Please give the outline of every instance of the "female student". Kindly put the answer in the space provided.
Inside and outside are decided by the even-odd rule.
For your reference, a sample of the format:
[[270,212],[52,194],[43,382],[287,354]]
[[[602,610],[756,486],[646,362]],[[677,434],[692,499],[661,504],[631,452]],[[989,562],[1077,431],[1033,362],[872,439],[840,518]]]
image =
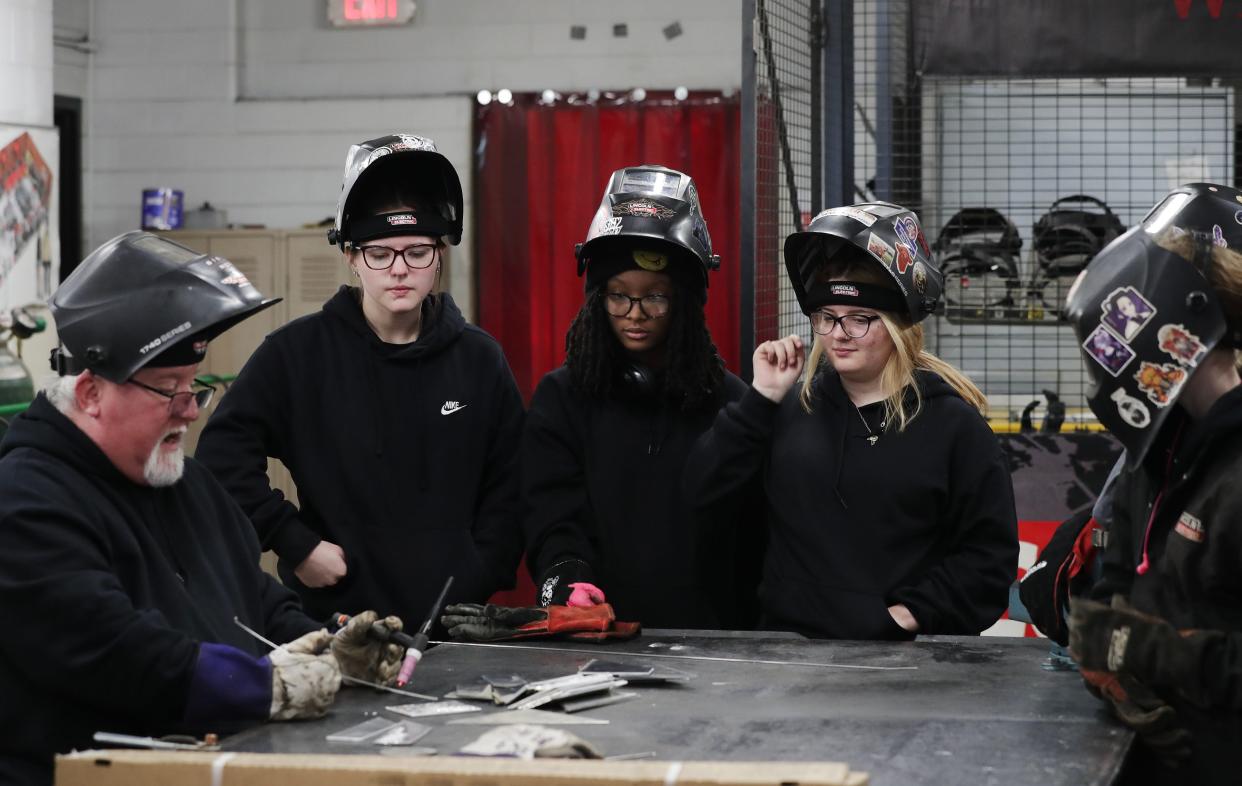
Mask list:
[[[277,553],[282,580],[298,592],[309,615],[321,618],[340,610],[373,608],[415,623],[425,618],[447,576],[455,576],[449,601],[484,601],[496,590],[511,586],[522,549],[518,502],[517,460],[523,413],[515,381],[496,340],[465,321],[449,294],[434,292],[446,243],[458,244],[462,230],[462,193],[456,171],[428,138],[395,134],[351,147],[331,241],[341,247],[354,284],[341,287],[320,312],[298,319],[271,334],[249,360],[205,428],[196,451],[250,516],[264,545]],[[299,491],[297,506],[269,485],[266,469],[269,456],[286,464]]]
[[[1242,342],[1242,218],[1242,190],[1200,182],[1173,190],[1138,226],[1112,243],[1092,261],[1071,290],[1066,312],[1083,346],[1084,361],[1094,382],[1087,403],[1125,448],[1126,461],[1115,483],[1101,581],[1088,599],[1071,599],[1069,646],[1094,694],[1108,700],[1117,717],[1136,731],[1142,743],[1134,769],[1153,783],[1232,784],[1242,762],[1242,578],[1239,539],[1242,534],[1242,383],[1236,366]],[[1121,292],[1146,316],[1127,336],[1107,319]],[[1124,350],[1127,362],[1115,373],[1086,338],[1106,330]]]
[[[918,634],[976,634],[995,622],[1004,610],[1017,565],[1016,518],[1009,472],[999,445],[983,417],[984,396],[961,372],[924,350],[922,320],[935,309],[943,287],[915,214],[891,203],[871,203],[826,210],[785,242],[785,264],[801,309],[810,319],[816,340],[804,365],[802,339],[795,335],[761,344],[754,353],[754,381],[744,397],[724,410],[688,462],[687,492],[696,502],[704,531],[719,531],[719,523],[702,512],[733,497],[756,476],[762,477],[767,499],[769,538],[760,593],[763,627],[821,637],[863,639],[902,639]],[[801,388],[793,389],[805,366]]]
[[716,627],[748,624],[753,613],[753,568],[749,585],[731,537],[694,542],[682,488],[682,473],[690,448],[725,402],[739,398],[746,386],[724,368],[704,321],[709,271],[718,267],[691,177],[657,165],[622,169],[613,174],[601,205],[577,254],[579,274],[586,274],[586,299],[567,334],[565,364],[543,377],[531,401],[522,445],[523,485],[528,560],[541,604],[585,605],[609,601],[620,619],[638,621],[650,627]]

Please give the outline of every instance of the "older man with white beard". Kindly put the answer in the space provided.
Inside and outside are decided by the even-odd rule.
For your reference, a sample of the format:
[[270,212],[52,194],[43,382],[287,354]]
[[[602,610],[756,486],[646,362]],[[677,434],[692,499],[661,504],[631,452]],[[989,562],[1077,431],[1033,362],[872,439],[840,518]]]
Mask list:
[[[212,388],[196,385],[194,377],[210,338],[277,301],[264,298],[230,262],[136,231],[113,239],[92,253],[59,288],[50,303],[62,344],[51,356],[58,375],[11,425],[0,448],[0,774],[0,783],[51,783],[53,754],[90,745],[94,731],[157,735],[173,732],[227,732],[247,723],[322,715],[334,699],[343,674],[377,681],[395,673],[401,653],[367,641],[364,631],[352,625],[335,638],[302,612],[295,596],[258,568],[259,545],[248,519],[210,472],[182,453],[185,431],[211,399]],[[234,624],[237,619],[283,646],[269,655],[267,649]]]

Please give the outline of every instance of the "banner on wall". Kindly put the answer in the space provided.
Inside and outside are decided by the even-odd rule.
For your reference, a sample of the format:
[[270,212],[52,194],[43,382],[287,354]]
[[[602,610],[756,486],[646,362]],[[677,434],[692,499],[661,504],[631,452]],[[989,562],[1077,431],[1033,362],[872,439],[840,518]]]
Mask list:
[[57,151],[57,139],[55,130],[25,130],[0,126],[0,297],[5,305],[22,305],[44,299],[49,295],[54,264],[56,237],[55,177],[53,168]]
[[1237,45],[1242,27],[1242,0],[1028,0],[1019,4],[1010,0],[920,0],[913,13],[915,33],[915,69],[927,76],[1089,77],[1123,76],[1242,76],[1242,58],[1237,57]]

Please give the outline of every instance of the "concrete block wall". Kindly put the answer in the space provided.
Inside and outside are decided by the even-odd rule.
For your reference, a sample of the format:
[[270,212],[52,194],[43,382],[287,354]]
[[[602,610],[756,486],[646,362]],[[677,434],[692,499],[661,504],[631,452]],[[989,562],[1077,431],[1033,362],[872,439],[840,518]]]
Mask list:
[[[139,224],[141,189],[165,185],[184,190],[187,210],[206,201],[228,211],[229,221],[288,229],[333,214],[346,150],[351,143],[393,131],[413,131],[433,138],[459,170],[466,192],[468,226],[472,221],[472,125],[479,89],[524,91],[691,87],[717,89],[740,89],[741,4],[711,0],[637,0],[623,5],[600,0],[422,0],[412,27],[338,31],[327,24],[324,0],[266,0],[261,4],[230,0],[92,0],[55,0],[57,29],[88,25],[93,53],[83,79],[74,52],[56,52],[56,87],[85,100],[85,243],[88,248]],[[455,250],[449,289],[468,310],[472,297],[470,226],[461,247]],[[660,30],[679,20],[684,34],[669,41]],[[570,25],[586,25],[586,40],[570,40]],[[613,38],[615,23],[628,24],[628,37]],[[0,8],[28,3],[0,0]]]
[[52,35],[52,12],[46,0],[0,0],[0,123],[21,126],[51,127],[53,118],[52,105],[53,70]]

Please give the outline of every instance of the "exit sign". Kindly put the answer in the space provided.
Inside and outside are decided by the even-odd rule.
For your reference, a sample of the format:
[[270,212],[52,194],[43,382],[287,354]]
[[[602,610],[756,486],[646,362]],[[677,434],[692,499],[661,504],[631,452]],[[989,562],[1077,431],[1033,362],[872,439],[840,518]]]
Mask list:
[[328,0],[328,17],[331,24],[338,27],[401,25],[410,23],[416,13],[416,0]]

